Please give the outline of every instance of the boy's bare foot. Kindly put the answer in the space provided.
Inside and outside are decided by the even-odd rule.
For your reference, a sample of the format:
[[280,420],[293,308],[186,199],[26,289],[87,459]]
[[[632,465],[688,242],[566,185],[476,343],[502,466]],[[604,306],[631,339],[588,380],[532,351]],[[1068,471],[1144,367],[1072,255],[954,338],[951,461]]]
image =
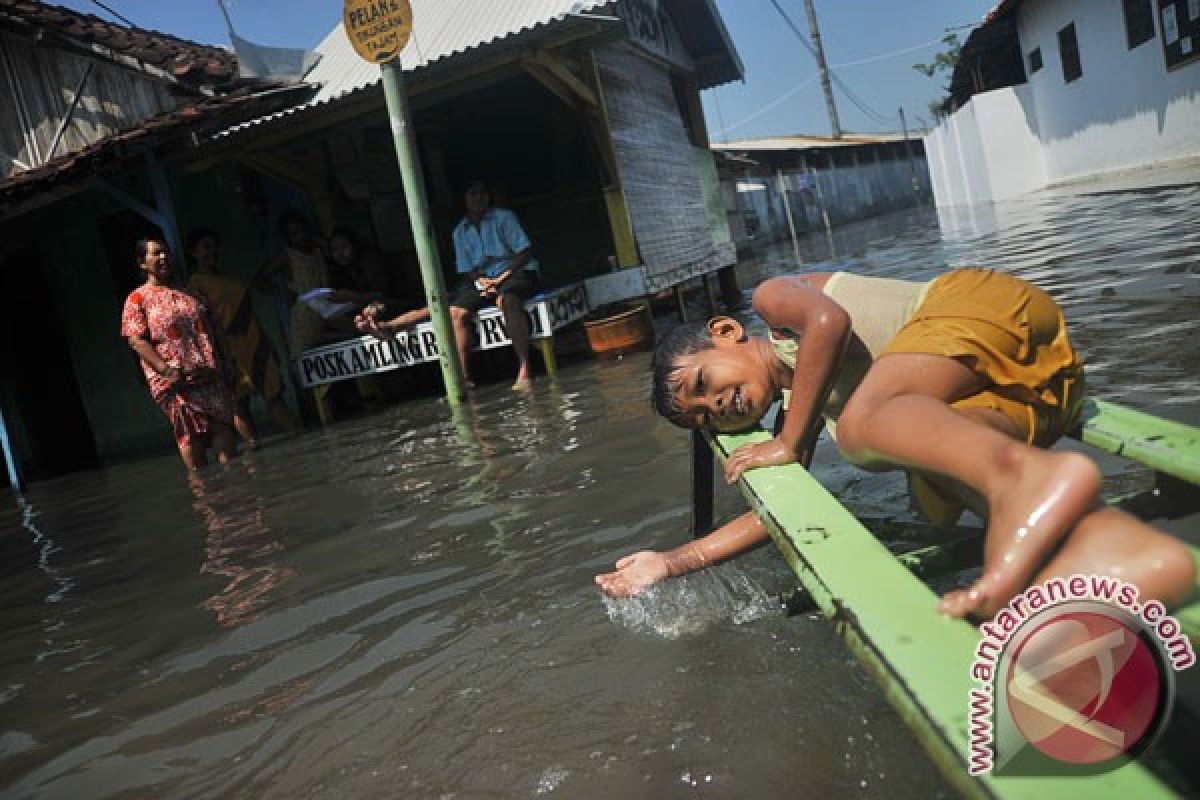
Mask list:
[[939,609],[950,616],[984,618],[992,616],[1017,593],[1024,589],[1045,560],[1080,518],[1095,507],[1100,486],[1100,474],[1093,462],[1085,456],[1074,453],[1050,453],[1020,447],[1005,470],[1013,475],[989,501],[989,515],[985,545],[984,573],[970,588],[951,592],[943,597]]
[[649,587],[663,580],[669,576],[668,562],[664,554],[654,551],[642,551],[624,557],[616,562],[616,572],[594,576],[595,583],[607,594],[613,597],[626,597],[640,593]]

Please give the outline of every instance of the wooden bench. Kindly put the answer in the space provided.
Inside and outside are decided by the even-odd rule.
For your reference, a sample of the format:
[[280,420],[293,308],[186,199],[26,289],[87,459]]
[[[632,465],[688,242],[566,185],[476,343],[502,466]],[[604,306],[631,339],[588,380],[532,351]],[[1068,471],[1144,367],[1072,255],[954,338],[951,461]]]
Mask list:
[[[297,376],[303,388],[314,388],[339,381],[377,374],[438,360],[439,344],[431,322],[426,321],[399,332],[387,342],[368,335],[311,348],[303,352],[293,363]],[[542,355],[548,375],[556,376],[556,361],[553,346],[554,332],[580,319],[589,311],[587,292],[582,283],[569,286],[540,293],[526,302],[525,308],[529,324],[531,343]],[[511,345],[500,309],[492,306],[475,315],[475,350],[489,350]]]

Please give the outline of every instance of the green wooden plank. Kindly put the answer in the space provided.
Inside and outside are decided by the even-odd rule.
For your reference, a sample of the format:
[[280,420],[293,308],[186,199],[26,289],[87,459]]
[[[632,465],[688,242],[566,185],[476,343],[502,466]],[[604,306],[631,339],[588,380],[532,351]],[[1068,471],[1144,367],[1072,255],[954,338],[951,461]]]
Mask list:
[[[1014,798],[1151,798],[1175,796],[1151,774],[1135,763],[1113,772],[1085,779],[983,776],[975,778],[966,773],[968,691],[974,686],[968,671],[980,633],[967,623],[937,614],[937,597],[901,563],[800,465],[788,466],[748,471],[739,484],[751,506],[762,518],[799,579],[863,665],[873,674],[889,701],[907,723],[947,779],[967,796]],[[709,438],[722,462],[737,446],[770,438],[763,432]]]
[[1158,417],[1104,400],[1089,400],[1085,402],[1084,419],[1080,438],[1086,443],[1110,453],[1124,457],[1194,484],[1200,484],[1200,428]]
[[1190,598],[1179,607],[1171,612],[1179,622],[1182,630],[1192,643],[1195,650],[1200,651],[1200,549],[1192,547],[1191,552],[1197,573],[1197,585]]

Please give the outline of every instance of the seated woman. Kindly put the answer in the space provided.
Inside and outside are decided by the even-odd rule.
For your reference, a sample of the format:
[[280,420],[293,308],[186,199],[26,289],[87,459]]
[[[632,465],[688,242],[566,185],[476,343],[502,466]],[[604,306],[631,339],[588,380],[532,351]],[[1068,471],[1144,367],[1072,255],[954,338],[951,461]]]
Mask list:
[[145,276],[145,283],[130,293],[124,305],[121,321],[121,334],[140,359],[151,395],[168,419],[182,459],[189,471],[207,465],[206,449],[211,446],[222,463],[237,454],[233,428],[234,396],[230,385],[228,365],[224,362],[219,342],[220,332],[201,297],[175,286],[167,247],[158,238],[142,238],[135,244],[136,265]]
[[393,280],[378,253],[364,247],[356,234],[348,228],[338,226],[333,230],[328,240],[331,292],[324,296],[329,302],[346,305],[347,311],[325,318],[326,327],[340,334],[353,335],[358,331],[355,309],[361,309],[368,304],[380,303],[390,306],[394,304]]

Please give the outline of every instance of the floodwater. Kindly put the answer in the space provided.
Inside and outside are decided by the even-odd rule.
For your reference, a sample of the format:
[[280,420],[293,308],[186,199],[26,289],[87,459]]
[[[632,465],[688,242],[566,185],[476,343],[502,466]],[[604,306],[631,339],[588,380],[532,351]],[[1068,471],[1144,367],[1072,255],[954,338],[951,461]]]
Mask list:
[[[688,436],[650,416],[645,353],[618,360],[577,363],[527,396],[485,386],[457,419],[437,400],[412,402],[271,445],[189,483],[173,455],[35,485],[23,505],[0,510],[0,616],[5,634],[0,660],[0,795],[16,798],[192,797],[331,798],[687,797],[750,798],[940,797],[952,792],[826,622],[780,614],[776,595],[793,581],[770,547],[705,574],[674,581],[640,599],[607,603],[592,586],[591,576],[633,549],[671,547],[685,539],[689,513]],[[832,243],[836,262],[871,274],[926,277],[949,265],[985,263],[1037,280],[1065,304],[1098,394],[1198,423],[1200,187],[1115,194],[1055,195],[940,218],[931,210],[908,212],[841,229]],[[859,515],[904,526],[909,523],[901,481],[839,466],[825,445],[814,469]],[[742,266],[743,285],[792,268],[786,242]],[[824,236],[814,235],[803,245],[806,262],[830,261]],[[722,488],[717,509],[726,518],[743,510],[736,491]],[[1106,461],[1112,482],[1138,482],[1141,472]]]

